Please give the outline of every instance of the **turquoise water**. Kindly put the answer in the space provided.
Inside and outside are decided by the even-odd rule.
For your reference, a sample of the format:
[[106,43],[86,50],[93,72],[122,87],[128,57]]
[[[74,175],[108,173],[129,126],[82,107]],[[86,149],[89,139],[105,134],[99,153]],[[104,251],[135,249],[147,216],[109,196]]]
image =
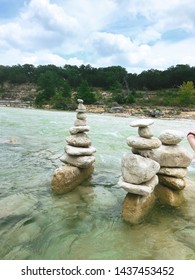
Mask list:
[[[133,226],[125,223],[121,218],[122,205],[126,192],[118,187],[117,183],[120,175],[120,164],[122,155],[129,150],[125,140],[128,136],[137,134],[137,129],[129,126],[130,122],[136,117],[123,118],[103,115],[89,114],[87,120],[90,127],[89,136],[97,150],[96,155],[95,169],[91,178],[70,193],[59,196],[52,194],[50,184],[54,170],[61,165],[59,158],[64,153],[65,137],[69,135],[69,129],[74,123],[76,112],[60,112],[29,109],[7,108],[1,107],[0,112],[0,259],[65,259],[73,260],[122,259],[149,259],[153,260],[160,259],[195,259],[195,186],[184,189],[185,202],[180,208],[172,209],[161,205],[157,202],[153,209],[141,224]],[[157,137],[163,129],[178,129],[186,133],[193,127],[195,121],[187,120],[166,120],[154,119],[154,123],[151,128]],[[192,164],[188,169],[188,178],[195,181],[195,168]],[[191,151],[186,139],[179,144]]]

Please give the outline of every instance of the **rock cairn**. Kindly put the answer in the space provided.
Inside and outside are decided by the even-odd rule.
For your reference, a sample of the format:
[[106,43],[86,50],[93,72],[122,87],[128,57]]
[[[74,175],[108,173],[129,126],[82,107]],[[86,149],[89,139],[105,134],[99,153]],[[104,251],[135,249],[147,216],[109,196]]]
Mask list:
[[[163,144],[158,148],[147,152],[147,156],[152,159],[156,161],[160,164],[160,169],[158,173],[159,183],[155,189],[155,194],[158,198],[162,204],[168,205],[173,207],[177,207],[181,205],[183,201],[183,195],[181,191],[186,187],[186,180],[187,168],[190,164],[192,159],[192,155],[184,148],[179,145],[184,138],[184,134],[180,131],[174,130],[165,130],[160,134],[159,139]],[[139,154],[143,155],[143,151],[139,150]]]
[[60,194],[61,193],[65,193],[70,191],[87,178],[93,171],[93,164],[95,161],[95,156],[93,155],[97,150],[91,145],[91,141],[88,136],[86,132],[88,132],[91,128],[87,125],[86,116],[86,108],[83,103],[84,100],[78,99],[78,107],[76,110],[77,113],[75,123],[74,121],[74,126],[69,129],[70,135],[66,139],[65,153],[60,159],[65,165],[57,169],[54,174],[52,181],[52,190],[56,193]]
[[[153,192],[155,187],[158,183],[158,176],[156,175],[159,171],[160,167],[159,163],[154,160],[150,158],[145,157],[150,150],[159,148],[161,146],[161,142],[158,138],[154,137],[152,132],[149,126],[153,124],[153,120],[147,119],[134,120],[130,125],[133,127],[138,127],[138,132],[139,136],[131,136],[127,138],[127,144],[131,147],[132,151],[127,153],[123,156],[122,161],[121,167],[122,175],[119,180],[118,185],[128,192],[125,199],[123,204],[122,215],[123,219],[129,222],[134,223],[139,222],[152,206],[155,199]],[[139,155],[139,151],[142,151],[143,155]]]
[[160,134],[159,138],[162,142],[162,146],[157,150],[152,152],[151,156],[154,160],[158,161],[161,167],[158,174],[159,180],[159,184],[155,191],[156,195],[163,204],[171,205],[169,206],[177,207],[181,205],[183,201],[183,195],[181,191],[186,187],[186,182],[187,168],[190,164],[192,159],[192,155],[188,153],[186,149],[180,146],[179,143],[184,139],[184,135],[181,131],[173,130],[165,130]]

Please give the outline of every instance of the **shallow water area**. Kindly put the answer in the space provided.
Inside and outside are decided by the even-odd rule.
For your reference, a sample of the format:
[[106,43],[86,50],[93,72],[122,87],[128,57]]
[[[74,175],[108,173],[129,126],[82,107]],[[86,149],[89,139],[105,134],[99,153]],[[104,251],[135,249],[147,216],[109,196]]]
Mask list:
[[[142,259],[146,260],[169,259],[195,259],[195,183],[195,163],[189,165],[187,178],[192,182],[184,191],[185,202],[181,207],[173,209],[157,203],[148,215],[140,224],[132,226],[124,222],[121,218],[122,205],[126,192],[118,187],[117,183],[121,173],[121,159],[123,154],[130,150],[126,143],[126,137],[137,134],[137,129],[128,124],[137,117],[126,118],[93,114],[87,114],[87,121],[90,127],[89,136],[93,145],[97,150],[96,155],[95,170],[91,177],[73,191],[64,195],[54,195],[51,191],[51,180],[54,170],[63,164],[58,159],[64,153],[65,137],[69,135],[69,128],[73,126],[76,114],[72,112],[66,112],[11,108],[1,107],[0,112],[1,127],[0,132],[0,259],[4,260],[19,259],[62,259],[73,260],[124,259],[137,260]],[[165,129],[174,129],[181,130],[186,134],[193,126],[193,120],[172,120],[154,119],[154,124],[150,127],[156,137]],[[187,139],[183,138],[181,145],[191,152]]]

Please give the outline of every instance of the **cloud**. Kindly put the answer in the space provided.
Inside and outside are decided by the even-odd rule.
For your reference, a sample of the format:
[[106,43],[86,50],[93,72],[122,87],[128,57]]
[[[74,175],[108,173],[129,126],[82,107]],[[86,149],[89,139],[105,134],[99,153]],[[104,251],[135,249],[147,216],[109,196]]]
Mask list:
[[[130,72],[134,70],[139,71],[153,68],[162,69],[180,63],[185,63],[194,64],[194,49],[195,43],[194,39],[195,29],[195,2],[192,0],[187,0],[184,2],[180,0],[165,0],[161,2],[154,0],[119,0],[34,0],[25,0],[23,7],[20,0],[20,8],[16,9],[17,13],[11,18],[9,14],[9,21],[4,18],[4,22],[0,21],[0,47],[1,63],[8,65],[25,63],[44,64],[50,64],[63,65],[67,63],[84,64],[90,64],[97,67],[104,67],[112,65],[120,65],[127,68]],[[0,1],[0,6],[3,10],[3,4],[8,3]]]

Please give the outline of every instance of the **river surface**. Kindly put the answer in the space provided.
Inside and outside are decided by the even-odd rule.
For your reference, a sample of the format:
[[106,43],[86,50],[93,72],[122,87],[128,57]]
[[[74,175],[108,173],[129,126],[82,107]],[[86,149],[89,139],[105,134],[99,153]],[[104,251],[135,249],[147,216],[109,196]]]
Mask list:
[[[131,225],[124,222],[121,218],[122,203],[127,193],[118,187],[117,183],[121,173],[121,159],[123,154],[131,149],[126,145],[126,138],[131,135],[137,135],[137,128],[130,127],[129,123],[137,117],[123,118],[105,115],[87,114],[87,121],[90,126],[89,136],[97,150],[96,155],[95,169],[90,179],[79,186],[73,191],[67,194],[58,196],[53,194],[51,190],[51,179],[55,169],[63,164],[58,159],[64,153],[65,137],[69,135],[69,128],[73,126],[76,115],[75,112],[67,112],[11,108],[1,107],[0,112],[0,259],[5,260],[23,259],[46,260],[118,260],[152,260],[195,259],[195,186],[184,190],[185,202],[181,207],[174,209],[163,206],[158,201],[146,218],[139,225]],[[150,127],[157,138],[164,129],[174,129],[181,130],[186,134],[191,128],[195,129],[195,123],[191,120],[174,120],[154,119],[154,124]],[[188,168],[187,178],[195,181],[195,167],[192,163]],[[191,152],[188,142],[185,137],[180,144]]]

